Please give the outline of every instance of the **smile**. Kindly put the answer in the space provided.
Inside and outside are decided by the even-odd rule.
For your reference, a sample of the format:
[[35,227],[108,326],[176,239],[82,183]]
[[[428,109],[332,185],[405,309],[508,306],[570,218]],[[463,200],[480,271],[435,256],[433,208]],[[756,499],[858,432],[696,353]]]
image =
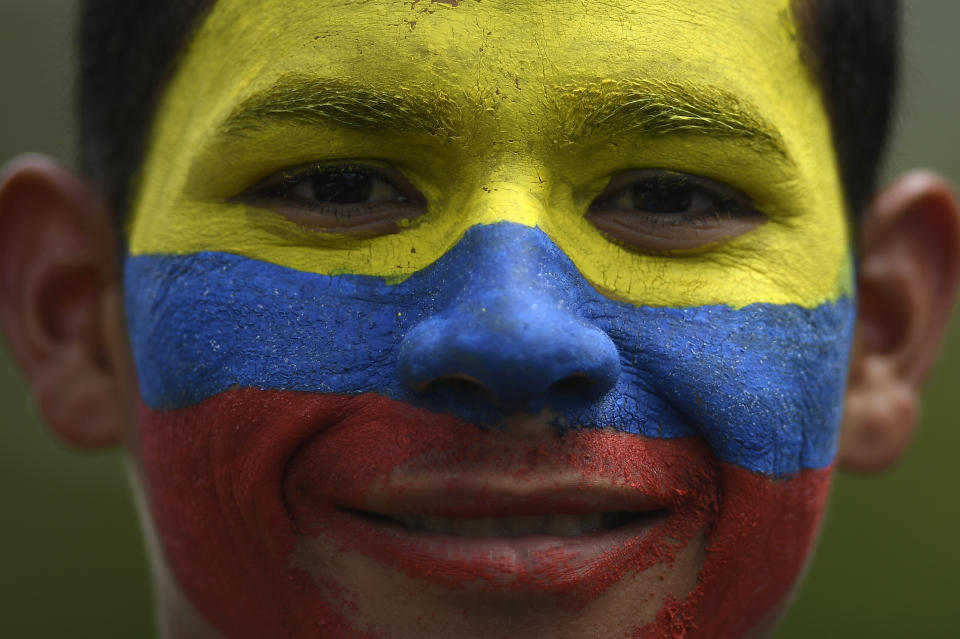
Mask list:
[[616,512],[472,518],[468,517],[418,516],[391,517],[339,508],[315,520],[316,524],[301,538],[307,553],[322,556],[334,548],[339,552],[359,552],[387,569],[397,570],[421,582],[434,583],[469,593],[552,593],[585,604],[629,572],[639,573],[670,559],[693,539],[706,522],[689,511],[674,515],[662,509],[641,513]]
[[[387,572],[399,571],[416,580],[472,593],[552,593],[586,603],[629,574],[637,574],[672,559],[705,530],[717,504],[708,452],[701,439],[648,440],[626,433],[593,430],[547,438],[480,430],[444,416],[434,424],[430,419],[384,419],[363,421],[352,415],[303,444],[288,462],[284,475],[284,501],[305,557],[321,558],[343,553],[362,555]],[[373,441],[391,442],[391,446],[369,447]]]
[[508,538],[526,542],[529,537],[563,538],[606,533],[615,529],[638,524],[647,525],[660,520],[666,515],[666,511],[656,510],[642,513],[628,512],[600,512],[584,514],[572,514],[558,513],[543,515],[526,515],[499,517],[477,517],[409,516],[392,517],[355,511],[355,515],[377,521],[384,525],[400,525],[410,533],[421,532],[444,536],[481,539],[494,538]]

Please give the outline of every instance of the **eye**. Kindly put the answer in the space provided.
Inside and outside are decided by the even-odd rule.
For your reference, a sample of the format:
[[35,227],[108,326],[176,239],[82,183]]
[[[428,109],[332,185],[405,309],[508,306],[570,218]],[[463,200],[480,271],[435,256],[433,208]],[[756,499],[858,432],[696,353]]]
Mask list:
[[635,170],[616,176],[605,191],[592,203],[587,218],[598,228],[616,240],[633,248],[655,252],[693,249],[732,238],[747,232],[762,223],[766,218],[754,208],[748,197],[729,187],[697,176],[678,173],[649,170]]
[[270,178],[254,187],[241,197],[245,201],[260,207],[274,209],[294,221],[309,228],[343,232],[361,232],[377,234],[396,232],[401,220],[414,218],[425,212],[425,200],[397,170],[369,166],[349,164],[332,166],[318,165],[288,172]]

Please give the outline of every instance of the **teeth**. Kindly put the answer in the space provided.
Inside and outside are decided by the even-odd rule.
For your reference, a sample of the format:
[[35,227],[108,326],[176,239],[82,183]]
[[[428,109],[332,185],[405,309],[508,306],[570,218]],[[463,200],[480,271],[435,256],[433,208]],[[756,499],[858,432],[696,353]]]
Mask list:
[[568,537],[595,532],[618,525],[622,521],[617,513],[591,513],[586,515],[554,514],[539,516],[517,516],[497,518],[476,518],[425,516],[406,516],[396,518],[408,529],[462,537],[484,538],[497,537],[514,537],[539,534],[549,536]]
[[535,534],[542,531],[544,523],[544,517],[540,516],[516,516],[514,517],[507,517],[500,520],[505,533],[511,536],[519,536]]
[[574,515],[569,515],[557,514],[555,515],[549,515],[546,519],[546,528],[545,532],[550,535],[566,537],[581,534],[580,518]]
[[608,512],[601,515],[601,528],[613,528],[622,525],[625,520],[624,514],[619,512]]
[[423,530],[444,534],[451,534],[453,527],[453,518],[434,516],[426,516],[422,518],[422,526]]
[[603,517],[603,513],[592,513],[592,514],[581,516],[581,528],[583,532],[597,532],[603,528],[602,521]]
[[490,518],[454,518],[452,526],[452,531],[454,535],[462,537],[489,537],[500,536],[500,528],[496,519]]

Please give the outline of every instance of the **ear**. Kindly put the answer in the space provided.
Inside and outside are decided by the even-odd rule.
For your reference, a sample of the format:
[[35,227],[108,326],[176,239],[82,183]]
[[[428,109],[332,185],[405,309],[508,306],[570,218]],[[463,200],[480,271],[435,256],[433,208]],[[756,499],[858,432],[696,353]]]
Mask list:
[[45,421],[65,442],[82,447],[100,447],[121,442],[129,424],[123,400],[130,387],[122,313],[115,233],[103,201],[84,182],[45,158],[30,156],[17,159],[8,166],[0,184],[0,324],[6,333],[11,351],[25,373]]
[[858,472],[876,472],[886,468],[903,455],[917,423],[920,388],[935,359],[952,307],[960,273],[960,224],[955,196],[942,178],[927,172],[914,172],[901,178],[879,194],[864,217],[861,237],[858,284],[858,316],[845,409],[845,418],[837,459],[839,467]]

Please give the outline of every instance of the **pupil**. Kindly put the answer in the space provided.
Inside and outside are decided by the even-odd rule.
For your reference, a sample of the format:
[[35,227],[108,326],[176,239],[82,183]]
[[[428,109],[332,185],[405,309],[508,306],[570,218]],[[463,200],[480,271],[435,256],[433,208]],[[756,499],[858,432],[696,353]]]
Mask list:
[[345,170],[320,174],[313,179],[313,195],[319,201],[342,204],[353,204],[367,202],[373,190],[373,178],[369,175],[355,171]]
[[655,213],[674,213],[687,211],[693,202],[693,190],[684,184],[674,184],[658,182],[648,182],[636,185],[633,190],[633,205],[639,210]]

